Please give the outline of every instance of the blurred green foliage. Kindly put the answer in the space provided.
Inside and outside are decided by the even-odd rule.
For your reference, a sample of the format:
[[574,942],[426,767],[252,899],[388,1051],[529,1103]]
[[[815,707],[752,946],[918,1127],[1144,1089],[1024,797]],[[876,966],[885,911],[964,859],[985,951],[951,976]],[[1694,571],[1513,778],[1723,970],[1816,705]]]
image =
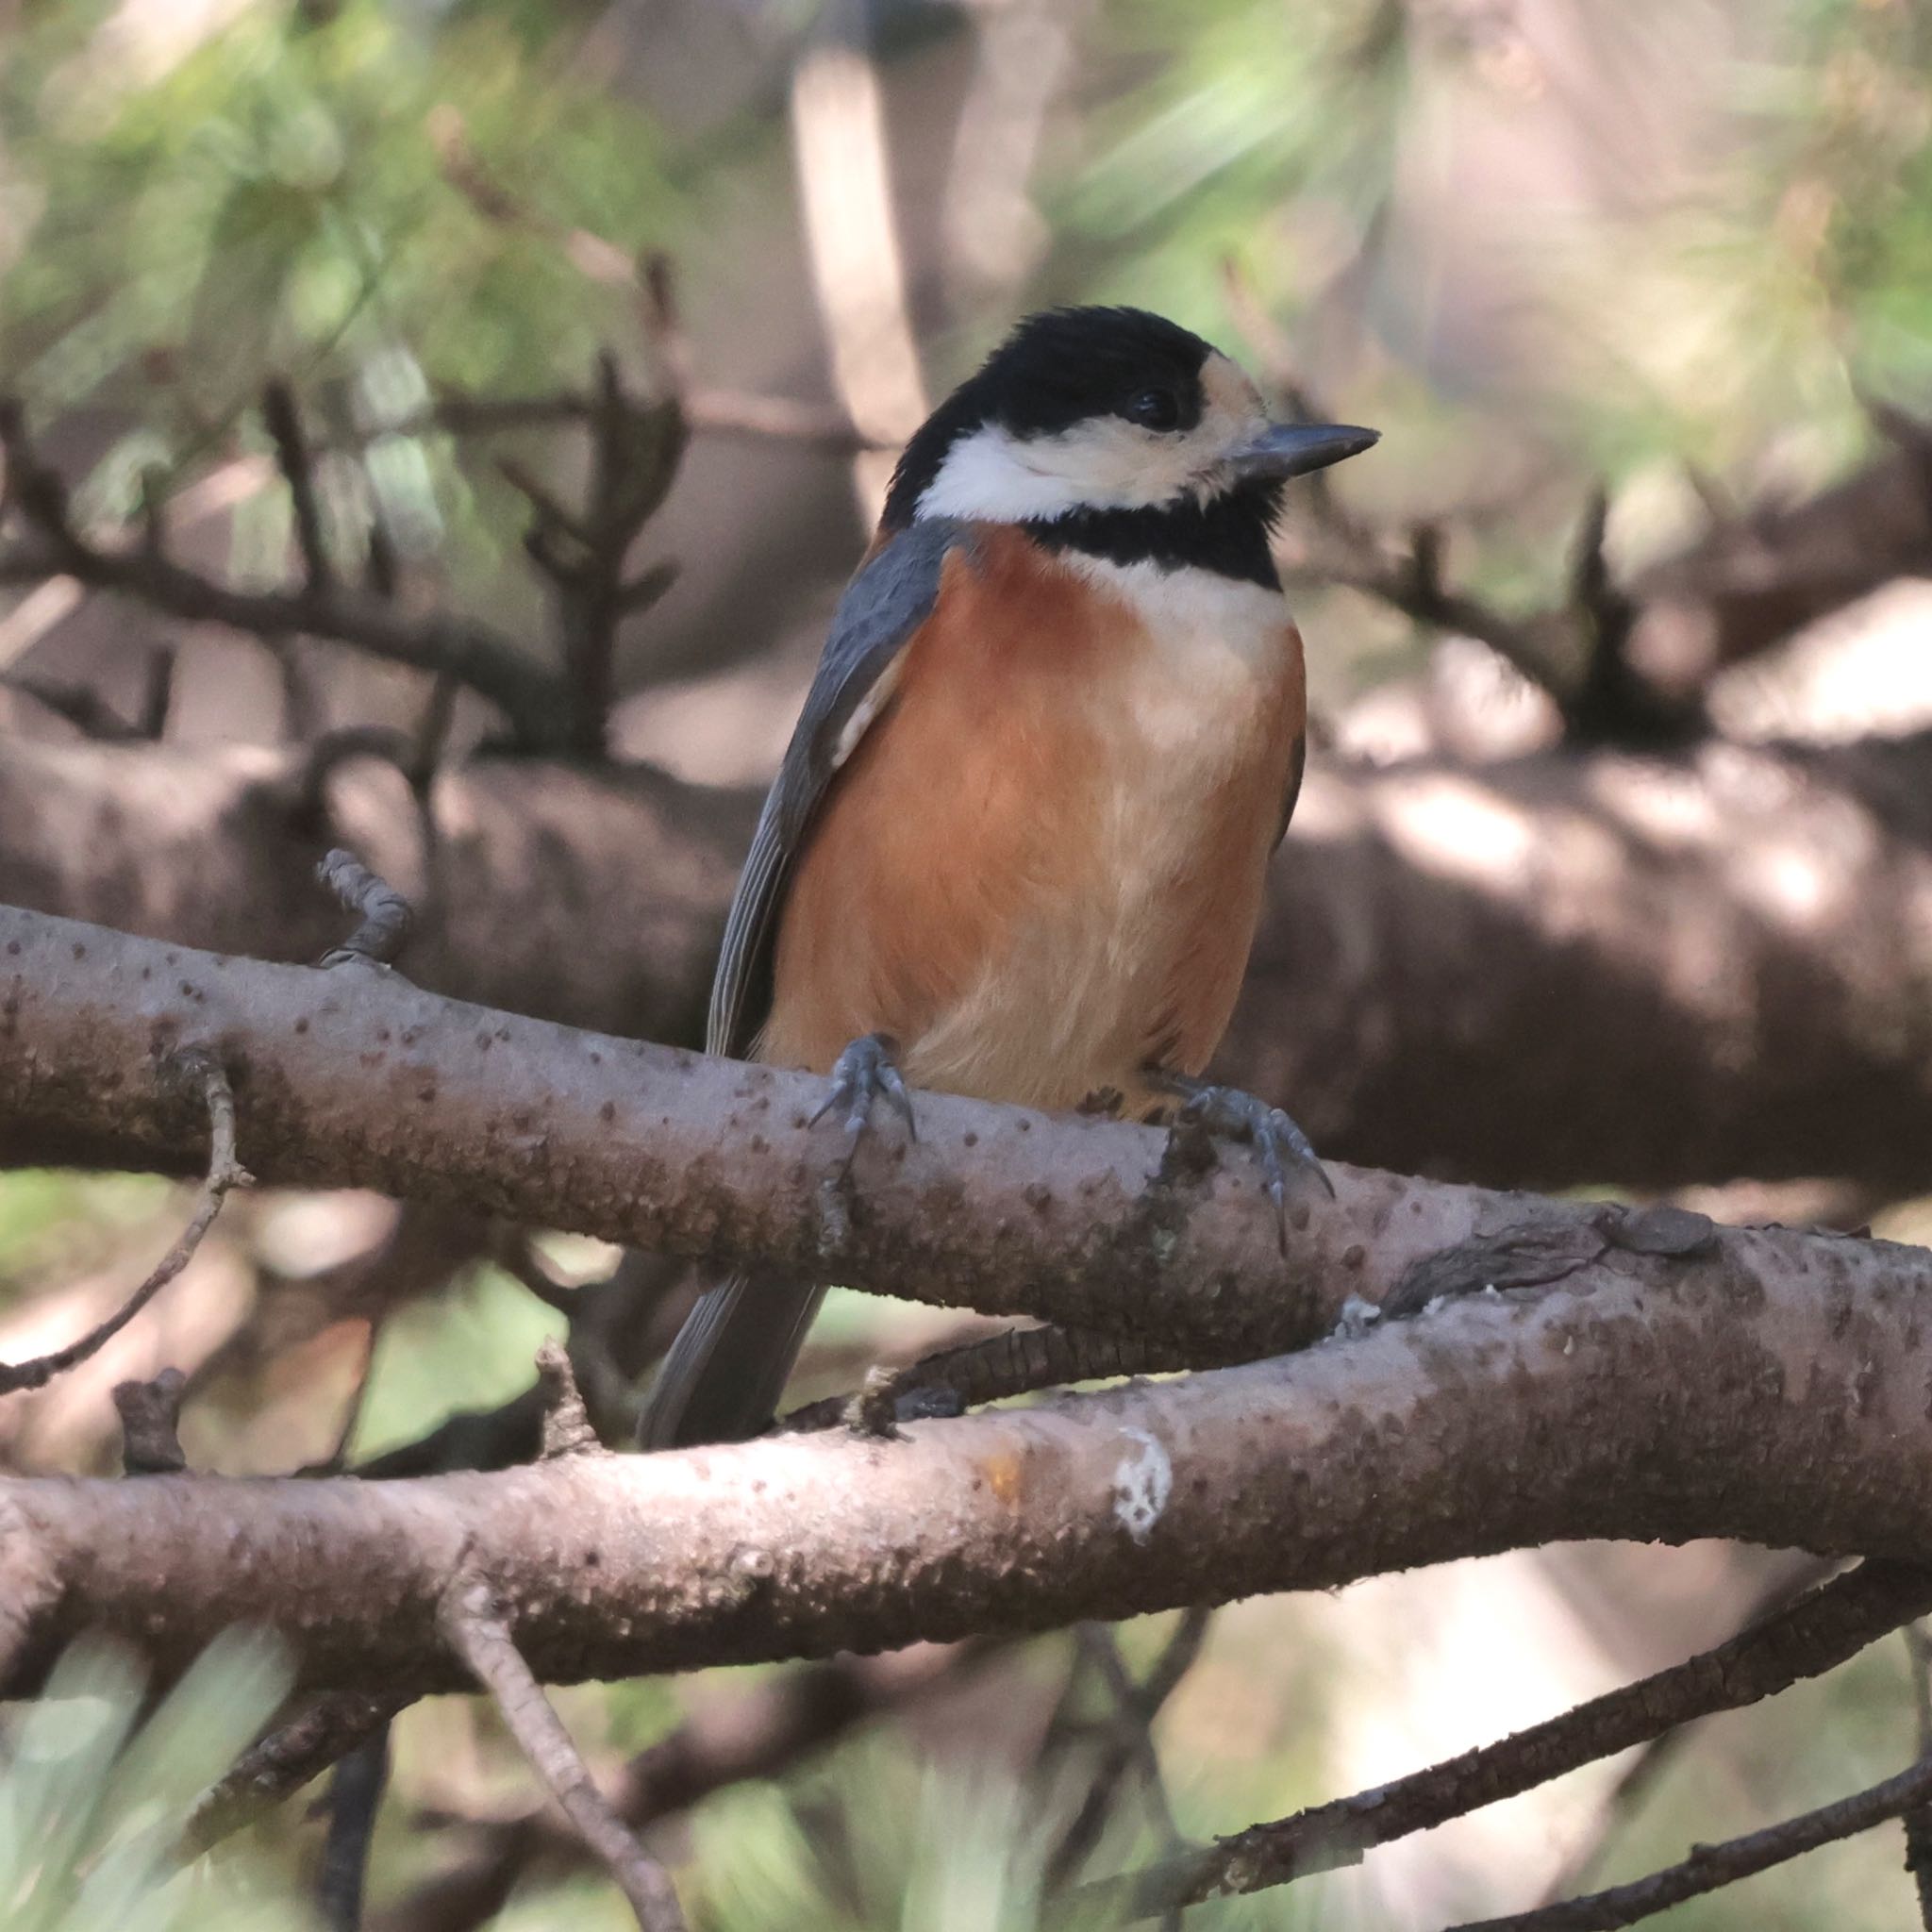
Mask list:
[[159,1704],[145,1716],[142,1673],[123,1652],[92,1643],[78,1643],[62,1657],[39,1701],[10,1707],[0,1750],[0,1915],[12,1932],[245,1932],[272,1924],[280,1932],[304,1932],[313,1923],[286,1874],[254,1849],[181,1866],[175,1842],[193,1803],[265,1726],[290,1684],[286,1657],[277,1644],[257,1634],[235,1632],[212,1644]]
[[[580,375],[624,318],[625,291],[588,284],[539,224],[582,225],[629,252],[675,239],[677,204],[650,120],[569,67],[567,44],[535,29],[536,10],[471,7],[448,12],[351,0],[333,9],[255,5],[146,86],[99,5],[43,8],[11,46],[1,85],[13,191],[32,207],[0,292],[0,362],[29,403],[48,412],[96,400],[189,415],[196,428],[230,420],[275,372],[308,385],[342,374],[372,382],[370,358],[407,355],[431,381],[502,392]],[[466,165],[503,188],[506,204],[493,219],[458,182]]]
[[[1644,0],[1615,9],[1545,8],[1514,9],[1381,0],[1317,0],[1290,9],[1272,0],[1113,0],[1104,23],[1125,80],[1085,117],[1086,161],[1058,196],[1066,273],[1122,299],[1133,291],[1229,335],[1238,320],[1221,295],[1222,263],[1236,262],[1271,315],[1310,323],[1344,289],[1394,359],[1423,374],[1422,385],[1369,371],[1396,410],[1429,417],[1470,401],[1537,421],[1585,463],[1620,472],[1666,453],[1733,470],[1740,478],[1794,418],[1827,437],[1838,458],[1862,431],[1860,390],[1924,402],[1932,371],[1932,17],[1917,0],[1783,0],[1692,8]],[[1518,304],[1547,304],[1557,325],[1537,341],[1536,363],[1471,386],[1468,368],[1444,366],[1435,285],[1466,266],[1428,260],[1437,239],[1490,248]],[[1430,180],[1454,149],[1529,128],[1515,179],[1472,177],[1490,219],[1460,242],[1462,208],[1431,200]],[[1681,109],[1683,153],[1646,184],[1607,178],[1642,173],[1641,115],[1687,66],[1708,73],[1712,92]]]

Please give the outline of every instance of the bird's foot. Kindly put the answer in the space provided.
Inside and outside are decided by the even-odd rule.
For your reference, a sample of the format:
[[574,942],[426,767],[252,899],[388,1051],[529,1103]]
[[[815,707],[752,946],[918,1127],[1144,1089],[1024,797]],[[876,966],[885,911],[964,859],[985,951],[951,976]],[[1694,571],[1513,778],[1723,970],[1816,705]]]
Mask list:
[[1245,1141],[1254,1146],[1267,1191],[1275,1205],[1279,1242],[1285,1256],[1289,1248],[1291,1184],[1316,1183],[1331,1200],[1336,1195],[1333,1184],[1303,1131],[1289,1114],[1241,1090],[1162,1072],[1159,1082],[1183,1099],[1174,1126]]
[[881,1099],[903,1119],[909,1138],[917,1141],[917,1129],[911,1097],[896,1062],[897,1043],[887,1034],[874,1033],[853,1041],[839,1056],[831,1070],[829,1092],[807,1124],[815,1124],[828,1114],[842,1109],[847,1149],[840,1174],[847,1173],[871,1124],[873,1109]]

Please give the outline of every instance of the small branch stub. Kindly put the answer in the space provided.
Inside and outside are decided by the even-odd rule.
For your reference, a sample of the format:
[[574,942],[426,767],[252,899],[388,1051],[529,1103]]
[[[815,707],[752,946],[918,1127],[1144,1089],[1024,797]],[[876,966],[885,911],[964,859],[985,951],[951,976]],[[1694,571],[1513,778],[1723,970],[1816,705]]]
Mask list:
[[187,1380],[182,1372],[170,1366],[147,1383],[130,1379],[115,1385],[111,1395],[123,1425],[123,1472],[129,1476],[179,1473],[188,1467],[178,1438],[179,1412]]
[[546,1341],[537,1352],[536,1365],[545,1403],[540,1457],[545,1460],[570,1456],[601,1453],[603,1448],[576,1382],[575,1372],[567,1349],[556,1340]]

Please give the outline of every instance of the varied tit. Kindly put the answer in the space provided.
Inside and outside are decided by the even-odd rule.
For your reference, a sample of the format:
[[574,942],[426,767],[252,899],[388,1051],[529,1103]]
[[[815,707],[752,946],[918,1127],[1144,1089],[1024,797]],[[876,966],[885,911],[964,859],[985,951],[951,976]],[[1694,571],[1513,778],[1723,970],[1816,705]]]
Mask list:
[[[1306,709],[1303,651],[1272,558],[1271,531],[1287,481],[1368,449],[1374,430],[1274,423],[1237,364],[1174,323],[1128,308],[1078,308],[1030,317],[934,413],[903,451],[873,543],[837,609],[822,660],[758,827],[731,908],[710,1001],[708,1051],[824,1073],[854,1136],[879,1097],[911,1119],[907,1084],[1048,1109],[1108,1092],[1139,1118],[1183,1098],[1213,1127],[1253,1140],[1278,1208],[1297,1164],[1326,1183],[1304,1137],[1281,1111],[1200,1078],[1229,1021],[1257,925],[1269,859],[1286,829],[1304,767]],[[822,1290],[813,1284],[736,1277],[706,1292],[664,1360],[640,1429],[648,1447],[743,1439],[767,1426]]]

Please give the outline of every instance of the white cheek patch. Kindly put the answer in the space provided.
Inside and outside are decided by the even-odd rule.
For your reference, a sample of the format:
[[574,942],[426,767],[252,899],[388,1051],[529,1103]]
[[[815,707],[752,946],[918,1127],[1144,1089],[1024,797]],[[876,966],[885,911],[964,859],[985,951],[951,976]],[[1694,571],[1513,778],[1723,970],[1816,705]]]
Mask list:
[[[967,521],[1015,522],[1057,518],[1081,507],[1087,499],[1074,479],[1036,466],[1027,445],[1005,430],[990,424],[952,445],[934,480],[918,500],[916,517],[950,517]],[[1037,446],[1041,459],[1049,454],[1044,443]]]
[[1055,436],[1022,437],[995,424],[984,425],[954,443],[915,507],[915,517],[1005,523],[1051,521],[1074,512],[1145,509],[1193,500],[1203,504],[1228,486],[1222,464],[1229,452],[1252,437],[1268,421],[1252,386],[1235,366],[1217,355],[1203,369],[1205,408],[1199,425],[1185,433],[1151,433],[1115,416],[1095,415]]
[[1183,435],[1150,435],[1121,419],[1098,415],[1055,437],[1021,438],[992,424],[955,442],[916,507],[915,516],[993,522],[1050,521],[1075,511],[1150,508],[1214,489],[1214,464],[1235,440],[1235,425],[1219,407],[1210,408],[1200,426]]

